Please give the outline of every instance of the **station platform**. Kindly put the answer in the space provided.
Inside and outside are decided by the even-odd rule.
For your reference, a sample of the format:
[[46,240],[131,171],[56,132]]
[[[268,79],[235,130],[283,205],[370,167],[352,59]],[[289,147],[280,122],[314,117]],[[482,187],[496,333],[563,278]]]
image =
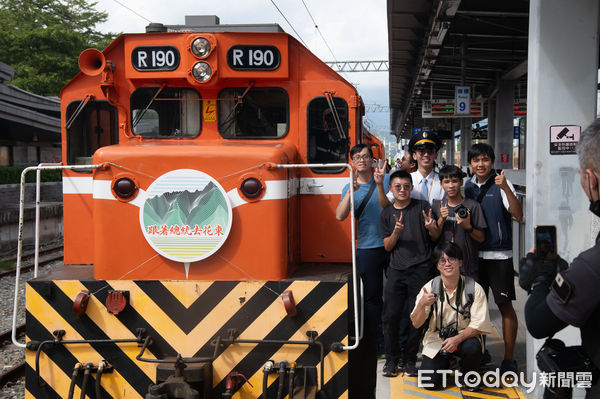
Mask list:
[[[447,390],[437,391],[431,391],[417,386],[417,377],[409,377],[402,374],[392,378],[382,377],[382,369],[386,359],[379,359],[376,399],[407,398],[413,399],[420,398],[449,398],[453,399],[462,398],[468,399],[473,398],[483,398],[530,399],[534,398],[525,392],[523,387],[485,388],[477,392],[470,392],[452,385]],[[502,326],[500,313],[492,298],[489,303],[490,317],[495,330],[487,339],[486,346],[492,356],[492,361],[480,370],[480,374],[500,367],[504,352],[504,346],[502,338]],[[524,320],[524,306],[527,298],[525,293],[518,285],[517,278],[515,278],[516,295],[517,299],[513,303],[519,322],[517,338],[515,349],[515,357],[520,371],[526,372],[526,328]],[[450,377],[450,381],[455,380]]]

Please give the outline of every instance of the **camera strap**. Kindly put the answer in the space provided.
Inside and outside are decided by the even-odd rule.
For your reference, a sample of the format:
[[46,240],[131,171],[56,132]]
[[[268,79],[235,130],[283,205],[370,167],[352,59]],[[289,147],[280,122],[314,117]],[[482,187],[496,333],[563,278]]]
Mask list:
[[357,220],[359,219],[369,200],[372,195],[372,194],[375,189],[376,185],[374,179],[372,179],[370,183],[370,187],[369,190],[363,199],[363,200],[358,208],[355,213],[355,219]]
[[494,184],[495,186],[495,177],[498,175],[494,172],[492,173],[488,179],[480,188],[479,194],[476,200],[477,202],[481,203],[487,192]]
[[[464,319],[470,317],[470,308],[474,301],[475,280],[468,276],[461,276],[458,283],[455,304],[456,308],[451,305],[448,297],[444,290],[443,284],[440,276],[436,276],[432,281],[431,292],[436,293],[440,302],[439,313],[437,307],[437,299],[434,303],[434,307],[427,320],[425,325],[429,325],[430,319],[434,311],[438,315],[439,323],[439,327],[436,326],[440,331],[443,326],[443,306],[445,301],[448,301],[448,305],[454,310],[456,311],[456,326],[458,329],[458,314],[460,313]],[[463,290],[467,298],[467,302],[462,306],[462,298]]]
[[438,296],[440,299],[440,309],[438,318],[439,320],[439,330],[441,331],[443,324],[443,314],[444,296],[448,302],[448,304],[456,313],[456,328],[458,331],[458,314],[459,312],[462,294],[462,278],[459,277],[458,286],[457,284],[455,303],[456,308],[452,307],[452,306],[446,292],[445,293],[443,285],[441,282],[441,277],[438,276],[440,284],[439,285]]

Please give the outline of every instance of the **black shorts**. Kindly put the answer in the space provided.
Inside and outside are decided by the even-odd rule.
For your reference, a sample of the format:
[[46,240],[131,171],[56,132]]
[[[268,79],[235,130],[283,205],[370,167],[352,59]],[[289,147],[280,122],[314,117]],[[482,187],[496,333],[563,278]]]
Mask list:
[[501,260],[492,260],[479,258],[479,282],[487,296],[489,287],[492,290],[495,302],[498,305],[512,301],[516,299],[515,292],[514,277],[513,258]]

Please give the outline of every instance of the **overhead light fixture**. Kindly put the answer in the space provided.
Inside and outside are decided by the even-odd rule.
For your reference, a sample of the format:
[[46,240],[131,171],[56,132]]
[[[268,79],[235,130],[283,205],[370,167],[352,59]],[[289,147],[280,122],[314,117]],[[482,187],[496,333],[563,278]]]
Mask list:
[[436,37],[439,42],[443,41],[444,38],[450,26],[450,23],[446,21],[442,21],[440,24],[440,28],[439,29]]

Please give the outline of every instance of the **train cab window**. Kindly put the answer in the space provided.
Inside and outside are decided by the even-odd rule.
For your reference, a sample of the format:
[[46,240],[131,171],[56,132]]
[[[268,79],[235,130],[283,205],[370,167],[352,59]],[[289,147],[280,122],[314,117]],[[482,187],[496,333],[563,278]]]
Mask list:
[[66,114],[67,124],[67,162],[71,165],[81,165],[92,164],[92,157],[95,151],[102,147],[118,143],[117,114],[117,109],[105,101],[92,101],[85,103],[79,101],[75,101],[68,105]]
[[[349,141],[348,136],[348,107],[346,102],[342,98],[333,97],[333,107],[331,107],[325,97],[319,97],[312,100],[308,106],[308,153],[307,159],[308,163],[346,163],[347,159]],[[311,168],[314,173],[337,173],[342,172],[345,168]]]
[[201,106],[200,95],[196,90],[188,88],[154,87],[150,88],[141,88],[134,91],[131,96],[131,123],[133,134],[147,138],[190,138],[195,137],[201,132]]
[[260,87],[251,87],[227,88],[220,92],[217,111],[219,131],[222,137],[229,139],[269,139],[282,137],[287,133],[289,124],[289,99],[287,93],[282,88]]

